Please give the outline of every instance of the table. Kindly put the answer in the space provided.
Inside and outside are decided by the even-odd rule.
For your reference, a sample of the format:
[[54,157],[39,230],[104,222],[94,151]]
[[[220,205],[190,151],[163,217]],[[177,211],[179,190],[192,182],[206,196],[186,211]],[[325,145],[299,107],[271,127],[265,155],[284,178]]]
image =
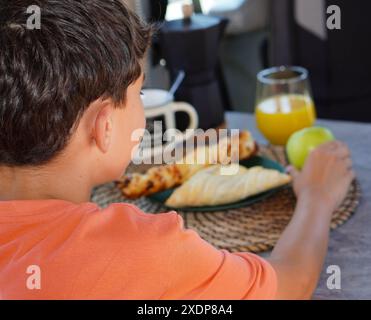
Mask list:
[[[332,130],[336,137],[349,145],[353,155],[354,167],[361,185],[363,194],[360,205],[355,215],[345,224],[331,233],[329,246],[329,250],[314,299],[371,299],[371,140],[371,124],[364,124],[352,122],[325,120],[319,120],[317,125],[322,125],[327,127]],[[253,115],[245,113],[233,112],[226,113],[227,124],[229,128],[238,129],[249,129],[259,143],[267,143],[259,132],[256,127]],[[341,290],[332,290],[328,289],[326,284],[329,276],[326,272],[327,267],[331,265],[336,265],[340,267],[341,273]]]

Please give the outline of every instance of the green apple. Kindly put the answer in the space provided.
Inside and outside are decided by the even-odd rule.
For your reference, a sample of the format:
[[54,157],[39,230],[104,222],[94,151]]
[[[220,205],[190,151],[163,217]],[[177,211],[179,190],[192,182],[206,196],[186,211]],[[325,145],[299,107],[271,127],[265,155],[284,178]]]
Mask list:
[[329,129],[322,127],[309,127],[296,132],[290,137],[286,146],[286,150],[289,162],[298,169],[302,169],[309,154],[313,150],[320,145],[327,142],[335,140],[335,137]]

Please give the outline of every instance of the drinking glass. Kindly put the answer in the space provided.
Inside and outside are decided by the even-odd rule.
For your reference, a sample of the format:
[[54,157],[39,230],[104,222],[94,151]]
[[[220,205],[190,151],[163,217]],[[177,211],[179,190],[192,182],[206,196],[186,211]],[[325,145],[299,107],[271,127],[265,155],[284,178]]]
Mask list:
[[316,118],[316,112],[311,92],[308,76],[308,72],[305,68],[294,66],[281,66],[264,70],[258,73],[257,78],[256,110],[255,112],[257,124],[260,131],[269,142],[274,145],[285,145],[292,134],[301,129],[312,126],[315,122]]

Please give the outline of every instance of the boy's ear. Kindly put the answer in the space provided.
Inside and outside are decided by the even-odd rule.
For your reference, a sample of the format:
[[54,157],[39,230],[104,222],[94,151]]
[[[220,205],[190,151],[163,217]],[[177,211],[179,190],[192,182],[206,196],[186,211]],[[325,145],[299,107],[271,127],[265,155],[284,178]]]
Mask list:
[[107,102],[103,102],[97,113],[95,120],[93,134],[93,138],[97,147],[104,153],[107,153],[111,144],[113,127],[113,109],[112,104]]

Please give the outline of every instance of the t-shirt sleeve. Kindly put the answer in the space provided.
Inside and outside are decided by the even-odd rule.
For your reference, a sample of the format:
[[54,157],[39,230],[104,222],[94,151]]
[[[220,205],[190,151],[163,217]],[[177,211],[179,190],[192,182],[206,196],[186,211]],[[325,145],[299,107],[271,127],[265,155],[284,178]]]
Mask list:
[[268,262],[254,254],[248,253],[231,253],[226,250],[218,250],[210,244],[205,241],[194,231],[189,229],[185,229],[183,225],[183,220],[181,216],[173,214],[174,228],[171,234],[169,256],[169,275],[167,292],[166,296],[170,299],[198,299],[202,300],[211,299],[213,300],[232,299],[238,300],[243,299],[274,299],[276,294],[277,286],[277,279],[276,274],[273,268]]

